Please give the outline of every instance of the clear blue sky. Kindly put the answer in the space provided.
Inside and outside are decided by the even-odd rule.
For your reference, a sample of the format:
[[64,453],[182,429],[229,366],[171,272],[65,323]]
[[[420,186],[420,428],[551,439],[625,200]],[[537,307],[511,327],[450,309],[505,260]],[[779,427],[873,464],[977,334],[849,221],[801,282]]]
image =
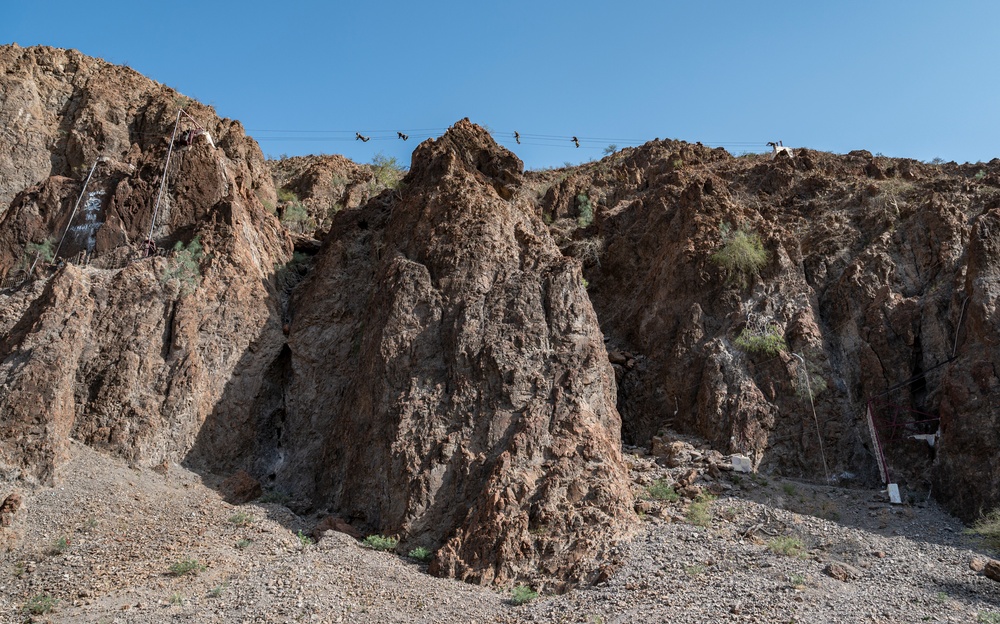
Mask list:
[[[763,151],[768,140],[836,152],[864,149],[892,156],[977,162],[1000,156],[1000,81],[995,77],[1000,48],[1000,1],[949,2],[914,0],[802,1],[563,1],[397,2],[310,2],[118,1],[6,0],[0,19],[0,43],[65,47],[130,67],[216,108],[220,115],[240,119],[269,156],[337,152],[363,163],[380,151],[407,164],[418,139],[438,133],[463,116],[488,127],[530,167],[554,166],[600,157],[607,144],[629,145],[656,138],[676,138],[724,146],[732,152]],[[374,138],[368,144],[352,140],[356,130]],[[398,129],[413,135],[407,144],[394,138]],[[510,134],[516,130],[526,137],[518,147]],[[575,134],[582,140],[579,150],[567,138]]]

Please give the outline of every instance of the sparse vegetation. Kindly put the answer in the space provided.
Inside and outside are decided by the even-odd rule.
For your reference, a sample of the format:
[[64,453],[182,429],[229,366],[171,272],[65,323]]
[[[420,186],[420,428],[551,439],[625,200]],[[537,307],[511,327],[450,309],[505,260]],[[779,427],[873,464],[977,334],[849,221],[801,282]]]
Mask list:
[[226,588],[228,584],[224,583],[213,588],[208,592],[208,596],[212,598],[216,598],[220,597]]
[[12,574],[15,578],[21,578],[24,574],[26,570],[26,567],[24,562],[19,561],[14,563],[11,570]]
[[617,152],[618,148],[617,144],[609,144],[603,151],[603,155],[611,155]]
[[314,224],[304,205],[298,202],[294,202],[286,205],[283,210],[281,216],[281,222],[286,228],[300,232],[308,231]]
[[684,570],[687,575],[693,577],[698,576],[705,573],[706,569],[704,565],[698,564],[691,565],[685,566]]
[[723,245],[721,249],[711,256],[711,260],[722,268],[726,272],[728,280],[736,283],[743,287],[749,284],[751,278],[758,275],[760,271],[769,262],[769,253],[764,247],[759,235],[741,229],[731,230],[729,225],[724,223],[720,228]]
[[413,559],[423,562],[427,562],[431,559],[433,554],[428,548],[424,547],[417,547],[409,551],[408,556]]
[[676,502],[680,497],[671,484],[664,479],[659,479],[645,489],[648,497],[655,500],[661,500],[669,502]]
[[25,604],[23,610],[29,614],[34,615],[43,615],[49,613],[56,607],[58,600],[48,594],[41,594],[31,597]]
[[256,519],[252,515],[242,511],[239,511],[229,517],[229,522],[234,525],[241,527],[245,527],[251,525]]
[[594,215],[590,199],[588,195],[584,193],[579,193],[576,198],[578,213],[578,225],[581,227],[587,227],[593,223]]
[[799,539],[794,537],[786,536],[784,537],[778,537],[773,539],[768,542],[768,549],[774,553],[792,557],[800,557],[804,550],[804,543]]
[[164,270],[160,280],[165,284],[176,280],[179,285],[179,291],[182,296],[194,292],[201,277],[200,262],[204,255],[203,248],[200,242],[200,237],[196,236],[185,246],[180,240],[174,244],[172,256]]
[[795,496],[797,493],[797,489],[795,485],[790,483],[786,483],[782,484],[783,491],[789,496]]
[[373,157],[371,165],[375,178],[375,182],[379,187],[384,188],[395,189],[399,187],[401,181],[405,174],[404,170],[395,157],[388,157],[380,152]]
[[511,598],[510,600],[513,605],[523,605],[537,598],[539,594],[527,585],[518,585],[511,589]]
[[968,529],[968,533],[979,536],[985,544],[992,548],[1000,550],[1000,506],[982,517],[974,524],[972,528]]
[[196,560],[192,559],[184,559],[170,566],[169,571],[172,576],[196,575],[207,568],[201,564]]
[[171,605],[178,606],[182,606],[184,602],[184,597],[178,592],[174,592],[171,596],[169,601]]
[[278,188],[277,191],[277,199],[281,202],[299,203],[299,200],[297,194],[290,190],[285,188]]
[[237,549],[243,550],[251,544],[252,544],[252,540],[245,538],[241,538],[243,539],[238,540],[235,545]]
[[686,516],[687,521],[694,525],[704,527],[710,527],[713,517],[711,509],[711,505],[715,498],[710,495],[704,494],[690,504]]
[[69,548],[71,543],[68,537],[63,536],[58,538],[53,542],[48,551],[50,555],[58,555],[63,553]]
[[762,331],[758,331],[748,326],[740,334],[734,342],[736,346],[746,351],[770,356],[774,356],[781,352],[786,351],[788,347],[779,327],[774,324],[770,324]]
[[788,576],[789,581],[793,587],[801,587],[805,585],[805,577],[800,574],[792,574]]
[[984,611],[978,613],[977,618],[977,622],[984,624],[1000,624],[1000,612],[990,611]]
[[386,551],[391,551],[395,549],[398,543],[398,539],[394,537],[388,537],[380,535],[369,535],[364,539],[363,544],[364,546],[375,550]]
[[984,179],[987,175],[985,170],[981,169],[973,176],[976,181],[980,181]]
[[297,533],[297,537],[300,543],[303,547],[311,545],[316,542],[309,536],[303,533],[301,529]]

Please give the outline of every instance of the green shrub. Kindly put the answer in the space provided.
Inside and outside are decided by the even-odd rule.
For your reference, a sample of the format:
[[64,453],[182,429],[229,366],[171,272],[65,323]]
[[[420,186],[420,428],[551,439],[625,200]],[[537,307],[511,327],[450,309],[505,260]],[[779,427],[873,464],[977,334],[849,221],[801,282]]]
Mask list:
[[364,539],[363,544],[366,547],[377,550],[384,551],[389,551],[394,550],[398,543],[398,539],[393,537],[387,537],[380,535],[369,535]]
[[422,547],[418,547],[409,551],[408,556],[413,559],[424,562],[430,561],[433,555],[433,554],[428,548]]
[[733,232],[728,224],[724,224],[720,227],[723,245],[721,249],[711,256],[711,260],[722,268],[726,272],[728,280],[738,283],[742,288],[747,285],[752,277],[756,276],[769,260],[769,254],[765,248],[758,234],[738,229]]
[[395,157],[387,157],[381,152],[373,157],[371,165],[377,185],[384,188],[396,189],[406,173]]
[[587,194],[581,193],[576,196],[578,212],[578,223],[580,227],[587,227],[592,224],[594,217],[593,208],[590,199]]
[[977,618],[977,622],[981,624],[1000,624],[1000,613],[993,611],[983,611],[978,613]]
[[32,597],[25,604],[23,610],[32,615],[42,615],[51,612],[57,604],[58,600],[48,594],[40,594]]
[[691,503],[686,514],[686,518],[688,522],[694,525],[704,527],[710,527],[713,517],[711,510],[711,503],[715,500],[713,496],[709,495],[702,495],[695,501]]
[[26,262],[22,261],[25,265],[25,267],[29,267],[35,261],[35,257],[38,256],[41,262],[50,263],[54,260],[54,243],[52,239],[48,239],[40,243],[29,242],[25,248],[25,254],[24,258]]
[[256,520],[254,516],[243,511],[239,511],[228,518],[230,523],[240,527],[245,527],[250,525]]
[[314,544],[315,542],[310,536],[306,535],[300,530],[297,533],[297,537],[299,541],[302,546],[308,546]]
[[514,605],[523,605],[537,598],[539,594],[528,586],[522,585],[518,585],[511,589],[511,603]]
[[768,548],[771,552],[787,556],[796,557],[801,556],[804,550],[804,543],[798,538],[785,536],[787,537],[777,537],[768,542]]
[[680,498],[671,484],[664,479],[659,479],[646,488],[647,496],[652,499],[657,500],[663,500],[669,502],[676,502]]
[[62,553],[68,549],[70,545],[70,539],[64,536],[59,538],[54,541],[49,550],[49,555],[57,555]]
[[291,202],[298,203],[299,199],[296,193],[288,189],[283,188],[279,188],[277,191],[277,199],[281,202]]
[[981,537],[988,546],[995,549],[1000,549],[1000,506],[982,517],[967,532]]
[[788,350],[788,346],[778,326],[772,324],[762,331],[756,331],[748,326],[739,334],[734,343],[737,347],[752,353],[760,353],[765,355],[774,356],[783,351]]
[[161,277],[161,281],[165,284],[175,280],[179,283],[179,291],[181,295],[187,295],[195,290],[201,277],[200,262],[204,255],[203,248],[200,242],[200,236],[196,236],[186,247],[180,240],[176,242],[173,248],[172,256],[168,262]]
[[170,598],[170,605],[181,606],[184,602],[184,598],[179,592],[175,592]]
[[207,569],[204,565],[199,564],[197,560],[191,559],[185,559],[187,560],[182,560],[170,566],[169,571],[173,576],[195,575]]
[[238,540],[235,545],[238,549],[242,550],[252,544],[252,540],[244,538]]

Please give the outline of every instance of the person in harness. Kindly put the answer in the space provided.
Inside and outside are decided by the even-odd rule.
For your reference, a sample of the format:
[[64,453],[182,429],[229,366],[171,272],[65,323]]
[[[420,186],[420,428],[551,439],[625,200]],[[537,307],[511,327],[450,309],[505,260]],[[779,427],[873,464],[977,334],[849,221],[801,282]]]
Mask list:
[[144,258],[153,257],[157,255],[157,247],[155,242],[151,239],[147,238],[143,244]]

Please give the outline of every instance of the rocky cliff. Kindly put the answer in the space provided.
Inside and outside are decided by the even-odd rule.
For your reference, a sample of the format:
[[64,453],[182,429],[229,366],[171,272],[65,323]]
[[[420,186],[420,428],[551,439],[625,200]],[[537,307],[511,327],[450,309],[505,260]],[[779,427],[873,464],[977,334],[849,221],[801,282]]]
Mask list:
[[[239,408],[238,401],[219,407],[220,396],[235,376],[260,368],[252,353],[277,354],[283,343],[279,297],[272,282],[275,265],[285,263],[291,250],[287,235],[259,201],[275,194],[260,150],[236,122],[218,118],[212,111],[129,70],[62,49],[0,47],[5,97],[0,107],[1,125],[11,135],[0,144],[4,198],[11,199],[0,222],[0,271],[11,285],[29,279],[17,288],[0,291],[0,457],[6,473],[47,482],[65,453],[70,436],[144,466],[183,459],[209,413]],[[167,257],[147,257],[142,242],[150,233],[161,250],[182,247]],[[206,129],[215,141],[181,142],[183,132]],[[58,255],[51,266],[37,260],[41,248]]]
[[[996,468],[986,459],[997,442],[996,406],[999,395],[996,307],[996,221],[1000,208],[1000,161],[974,165],[925,165],[912,160],[881,158],[862,151],[840,156],[801,149],[793,157],[731,156],[721,150],[669,141],[657,141],[572,170],[536,173],[528,182],[564,251],[583,260],[590,294],[616,363],[625,438],[645,445],[665,427],[701,435],[724,452],[747,453],[761,469],[796,475],[879,482],[875,452],[866,417],[869,401],[892,479],[925,491],[930,486],[952,509],[968,519],[1000,502]],[[759,235],[766,258],[756,274],[733,276],[718,256],[737,231]],[[740,346],[740,337],[757,333],[785,340],[782,351],[763,354]],[[941,435],[934,449],[912,435]]]
[[[633,527],[632,497],[620,451],[621,440],[656,446],[674,431],[699,435],[722,453],[747,453],[760,471],[874,484],[879,479],[867,408],[893,478],[913,492],[928,488],[966,519],[1000,502],[1000,472],[991,461],[998,439],[1000,164],[932,165],[856,152],[841,156],[800,149],[792,157],[732,156],[720,149],[660,140],[572,169],[525,174],[520,161],[468,120],[418,147],[401,185],[336,156],[272,162],[280,198],[259,149],[237,123],[133,72],[70,51],[0,47],[3,87],[0,153],[0,276],[0,461],[4,482],[49,483],[72,438],[141,466],[183,460],[209,477],[235,474],[291,497],[297,512],[335,514],[334,526],[398,536],[401,550],[421,545],[435,552],[430,571],[480,583],[508,584],[519,579],[556,589],[606,576],[612,545]],[[150,233],[160,253],[147,258],[144,240]],[[301,208],[314,222],[288,216]]]

